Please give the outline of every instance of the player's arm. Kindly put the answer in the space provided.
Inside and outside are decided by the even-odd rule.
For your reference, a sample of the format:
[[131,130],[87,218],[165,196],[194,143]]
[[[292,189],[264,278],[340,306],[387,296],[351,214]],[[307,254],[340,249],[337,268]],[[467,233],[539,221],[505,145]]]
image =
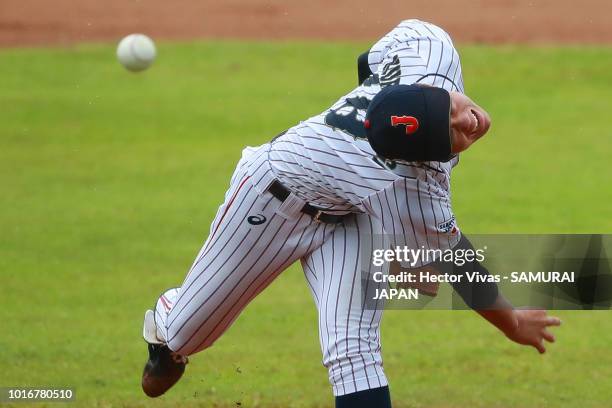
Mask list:
[[358,84],[361,85],[371,76],[375,74],[378,76],[374,82],[382,81],[379,83],[383,87],[392,83],[397,84],[401,83],[408,84],[414,83],[427,74],[427,68],[422,56],[418,52],[420,48],[418,44],[419,40],[407,34],[407,30],[400,25],[388,34],[382,38],[367,51],[358,56],[357,63]]
[[[545,352],[544,341],[552,342],[556,339],[546,328],[560,325],[560,320],[555,317],[549,317],[545,310],[516,310],[501,294],[494,280],[481,278],[490,275],[485,266],[481,264],[476,257],[472,257],[470,262],[459,265],[453,262],[445,262],[431,263],[437,270],[443,273],[451,273],[462,277],[451,284],[453,288],[470,308],[474,310],[503,333],[511,340],[519,344],[533,346],[541,353]],[[406,234],[415,233],[413,227],[424,230],[426,234],[428,229],[431,236],[438,236],[440,244],[458,238],[449,234],[446,238],[432,222],[426,222],[422,207],[414,208],[414,203],[408,199],[409,195],[401,193],[401,184],[407,181],[400,179],[393,187],[390,193],[384,190],[373,195],[364,201],[364,205],[372,215],[380,219],[383,224],[383,229],[395,232],[391,237],[392,244],[399,247],[414,244],[413,238],[397,233],[396,224],[399,221],[407,227],[401,229],[409,232]],[[475,252],[473,246],[463,234],[457,243],[450,247],[440,249],[451,249],[455,252],[461,250],[471,250]],[[389,202],[389,196],[397,200],[394,205],[383,205],[383,199]],[[472,274],[476,272],[481,279],[467,279],[468,273]],[[416,215],[420,209],[422,217],[411,217],[411,206]],[[421,196],[425,195],[426,191],[421,190]],[[385,220],[390,220],[390,224],[385,224]],[[419,223],[419,219],[423,219],[423,223]],[[406,201],[401,201],[404,196]]]
[[450,39],[449,35],[440,28],[434,25],[415,20],[408,20],[402,22],[389,33],[382,38],[371,48],[366,56],[362,56],[358,61],[358,69],[360,80],[367,74],[367,70],[371,70],[378,78],[382,87],[389,85],[400,84],[408,85],[418,83],[443,88],[449,91],[456,91],[463,92],[460,58]]
[[[532,346],[541,353],[545,352],[544,340],[551,342],[555,341],[554,335],[547,330],[548,327],[560,325],[560,320],[555,317],[548,316],[546,310],[517,310],[505,299],[494,282],[481,282],[486,279],[478,279],[478,283],[470,282],[464,277],[452,285],[454,289],[468,305],[489,322],[496,327],[510,339],[518,344]],[[452,264],[451,268],[456,275],[465,275],[469,273],[476,272],[483,277],[489,275],[488,270],[474,258],[473,262],[467,262],[463,265],[459,266]],[[454,250],[474,250],[473,246],[464,234]],[[439,267],[444,268],[446,264]]]

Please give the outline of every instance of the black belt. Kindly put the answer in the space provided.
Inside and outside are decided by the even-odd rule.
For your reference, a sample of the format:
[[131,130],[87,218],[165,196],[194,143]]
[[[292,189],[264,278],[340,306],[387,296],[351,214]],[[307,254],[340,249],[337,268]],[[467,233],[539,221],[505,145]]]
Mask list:
[[[301,212],[311,216],[315,221],[330,224],[337,224],[342,222],[346,219],[348,215],[337,215],[325,213],[321,210],[307,203],[302,207]],[[273,181],[268,190],[274,197],[283,202],[288,198],[291,193],[291,191],[278,181]]]

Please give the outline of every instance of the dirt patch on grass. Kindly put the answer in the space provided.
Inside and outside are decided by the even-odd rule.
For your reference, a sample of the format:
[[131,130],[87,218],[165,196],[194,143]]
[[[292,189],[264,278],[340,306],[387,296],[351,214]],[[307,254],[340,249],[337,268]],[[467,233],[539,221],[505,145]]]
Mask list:
[[130,32],[145,32],[157,39],[228,38],[284,39],[324,39],[375,40],[403,19],[418,18],[442,25],[457,41],[496,43],[612,43],[612,3],[608,0],[585,0],[578,2],[570,0],[466,0],[461,2],[450,0],[379,1],[351,0],[241,0],[28,0],[0,0],[0,46],[43,45],[63,45],[78,42],[115,41]]

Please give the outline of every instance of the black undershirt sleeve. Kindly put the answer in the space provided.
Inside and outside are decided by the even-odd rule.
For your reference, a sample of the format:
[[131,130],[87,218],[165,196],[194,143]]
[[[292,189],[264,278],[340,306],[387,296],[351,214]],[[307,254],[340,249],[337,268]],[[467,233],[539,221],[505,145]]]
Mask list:
[[[499,294],[498,285],[494,282],[483,281],[476,279],[470,282],[466,274],[476,273],[482,277],[490,275],[487,269],[474,258],[473,262],[466,262],[463,265],[459,266],[451,262],[438,263],[437,267],[439,270],[461,276],[459,281],[451,284],[453,288],[470,308],[478,310],[486,309],[492,306],[495,302]],[[474,247],[465,235],[462,235],[460,241],[453,249],[453,251],[462,250],[468,250],[473,251]]]
[[360,55],[357,62],[358,68],[358,84],[360,85],[369,77],[373,74],[371,71],[368,60],[369,54],[369,49],[368,51]]

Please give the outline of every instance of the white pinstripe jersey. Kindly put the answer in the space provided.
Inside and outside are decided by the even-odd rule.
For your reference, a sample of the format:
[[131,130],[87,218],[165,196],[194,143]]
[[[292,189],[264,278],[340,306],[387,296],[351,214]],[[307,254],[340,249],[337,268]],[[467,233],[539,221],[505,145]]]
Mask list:
[[452,167],[458,163],[458,157],[446,163],[436,162],[382,163],[374,158],[374,153],[366,139],[363,121],[369,103],[382,87],[392,84],[424,83],[451,91],[463,92],[463,83],[459,56],[448,34],[435,25],[417,20],[407,20],[402,22],[373,46],[369,52],[368,61],[373,74],[359,86],[338,100],[332,107],[320,114],[300,123],[272,142],[269,157],[272,168],[278,179],[304,200],[329,212],[363,212],[372,213],[372,198],[401,178],[415,184],[408,188],[416,196],[422,194],[432,200],[426,206],[429,210],[419,210],[423,228],[438,229],[439,225],[454,219],[450,206],[450,175]]
[[[180,289],[165,291],[156,304],[155,322],[158,338],[172,350],[186,356],[208,348],[228,329],[244,308],[284,270],[300,259],[318,311],[319,334],[323,358],[336,396],[387,385],[381,358],[380,327],[384,301],[376,301],[376,309],[368,308],[362,295],[362,271],[372,272],[372,262],[367,258],[373,248],[388,248],[391,244],[444,249],[454,246],[459,239],[450,205],[450,171],[457,160],[447,163],[378,163],[363,133],[363,117],[370,101],[382,87],[389,84],[422,82],[462,92],[461,70],[458,56],[447,34],[436,26],[410,19],[402,23],[373,46],[369,54],[369,63],[375,74],[323,113],[303,122],[272,142],[256,148],[246,148],[233,176],[223,204],[219,208],[208,237]],[[330,212],[364,212],[339,224],[317,223],[312,217],[301,212],[305,200]],[[282,202],[267,190],[276,178],[294,193]],[[374,289],[387,286],[382,283],[372,283]],[[368,281],[363,293],[368,293]]]

